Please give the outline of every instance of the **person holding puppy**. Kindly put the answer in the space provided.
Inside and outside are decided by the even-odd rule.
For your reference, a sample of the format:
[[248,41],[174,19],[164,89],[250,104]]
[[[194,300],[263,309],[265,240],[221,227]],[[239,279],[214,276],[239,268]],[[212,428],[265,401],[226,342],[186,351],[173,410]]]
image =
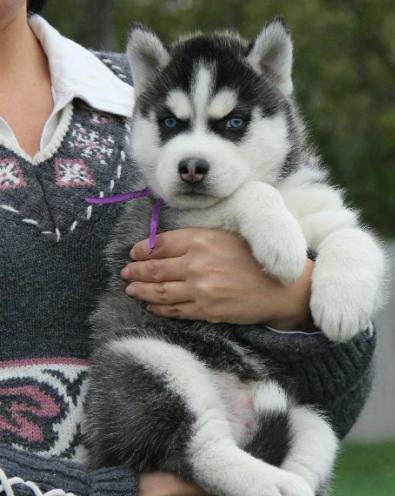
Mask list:
[[[109,467],[88,474],[84,468],[84,452],[81,423],[89,357],[89,328],[87,319],[106,280],[103,250],[122,207],[115,205],[102,209],[85,205],[85,195],[105,195],[134,190],[135,172],[126,152],[128,120],[132,114],[132,89],[123,55],[94,54],[63,37],[39,16],[27,14],[42,10],[44,1],[4,0],[0,6],[0,219],[3,237],[0,253],[2,300],[0,311],[1,350],[0,363],[0,478],[3,490],[23,493],[24,481],[32,481],[41,492],[57,489],[77,494],[167,496],[171,494],[203,494],[200,489],[179,480],[171,474],[143,474],[138,477],[122,467]],[[339,436],[343,437],[354,423],[368,394],[375,337],[363,332],[346,344],[331,344],[311,323],[309,317],[310,282],[313,262],[307,259],[303,276],[292,285],[283,286],[260,269],[244,241],[218,230],[187,229],[160,234],[153,256],[149,251],[148,240],[143,240],[132,248],[131,257],[135,262],[123,269],[124,278],[134,281],[128,293],[149,303],[152,311],[163,316],[239,324],[247,339],[256,349],[275,354],[284,365],[284,373],[295,376],[305,399],[327,413]],[[189,304],[181,307],[176,295],[163,297],[163,284],[181,280],[189,295]]]

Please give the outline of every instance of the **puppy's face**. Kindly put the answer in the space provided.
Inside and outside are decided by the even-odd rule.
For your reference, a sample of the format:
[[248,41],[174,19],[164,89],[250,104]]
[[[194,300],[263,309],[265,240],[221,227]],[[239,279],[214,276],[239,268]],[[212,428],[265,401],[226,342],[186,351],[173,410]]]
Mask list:
[[[288,98],[292,92],[292,82],[273,72],[273,60],[280,56],[284,61],[289,54],[283,44],[292,50],[289,37],[282,23],[276,20],[275,26],[268,25],[250,49],[235,35],[227,34],[207,36],[198,35],[180,42],[168,51],[154,34],[139,26],[132,31],[128,48],[137,98],[131,138],[132,154],[153,190],[169,204],[181,208],[205,208],[230,195],[247,180],[275,182],[291,149],[289,121],[290,104]],[[273,48],[273,35],[282,42]],[[270,52],[263,62],[261,54]]]

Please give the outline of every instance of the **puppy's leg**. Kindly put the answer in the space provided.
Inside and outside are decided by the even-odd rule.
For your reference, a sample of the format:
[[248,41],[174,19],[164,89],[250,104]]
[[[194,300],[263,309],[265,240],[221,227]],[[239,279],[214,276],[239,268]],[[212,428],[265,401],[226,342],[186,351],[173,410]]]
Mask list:
[[[127,337],[107,343],[107,366],[98,368],[102,371],[99,378],[93,370],[91,389],[92,393],[88,399],[96,406],[90,416],[92,429],[97,429],[97,422],[104,423],[103,430],[109,438],[108,444],[103,444],[104,449],[109,445],[114,446],[112,455],[140,470],[171,470],[188,480],[193,480],[209,492],[221,496],[312,496],[312,492],[302,478],[260,461],[240,449],[232,438],[231,429],[225,414],[225,407],[210,377],[214,373],[184,348],[152,338],[131,338]],[[101,387],[97,385],[104,377],[108,382]],[[102,410],[110,412],[106,417],[99,417]],[[109,392],[107,397],[100,394],[100,390]],[[95,362],[100,363],[101,356]]]
[[289,415],[290,421],[290,430],[292,441],[289,453],[286,457],[281,466],[285,470],[302,476],[314,490],[315,494],[323,490],[330,480],[335,459],[338,443],[336,436],[329,424],[325,419],[312,409],[304,406],[295,406],[290,409]]
[[249,182],[241,187],[233,196],[231,205],[237,220],[240,234],[245,238],[250,245],[253,253],[256,258],[270,274],[279,278],[282,282],[289,283],[294,281],[302,274],[306,261],[307,246],[300,226],[294,217],[287,208],[278,190],[265,183],[259,182]]
[[209,492],[221,496],[313,496],[313,492],[307,482],[297,474],[291,473],[259,460],[236,445],[235,441],[229,436],[229,426],[225,424],[223,416],[216,410],[206,410],[206,412],[198,417],[194,425],[195,431],[193,435],[187,452],[191,467],[191,472],[195,481]]
[[384,269],[384,258],[382,250],[370,234],[358,228],[348,228],[332,232],[317,247],[318,254],[312,278],[311,312],[315,323],[332,341],[345,341],[350,339],[361,330],[369,329],[371,317],[378,306]]

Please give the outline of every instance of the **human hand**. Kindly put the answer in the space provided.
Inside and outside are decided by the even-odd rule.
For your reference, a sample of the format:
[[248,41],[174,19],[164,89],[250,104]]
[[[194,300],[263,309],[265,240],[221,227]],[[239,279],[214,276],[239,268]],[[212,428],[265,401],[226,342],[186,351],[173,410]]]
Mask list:
[[187,483],[178,478],[174,475],[170,473],[154,472],[150,473],[142,474],[139,479],[139,496],[208,496],[205,492],[196,485]]
[[277,328],[287,330],[304,324],[308,319],[312,269],[314,264],[306,258],[306,265],[302,276],[295,282],[286,286],[264,272],[252,255],[246,242],[234,235],[218,230],[191,228],[158,234],[155,251],[151,255],[147,239],[136,244],[131,251],[131,257],[135,262],[130,263],[122,270],[121,276],[132,283],[127,286],[127,293],[137,299],[147,302],[149,310],[158,315],[166,317],[243,324],[266,323]]

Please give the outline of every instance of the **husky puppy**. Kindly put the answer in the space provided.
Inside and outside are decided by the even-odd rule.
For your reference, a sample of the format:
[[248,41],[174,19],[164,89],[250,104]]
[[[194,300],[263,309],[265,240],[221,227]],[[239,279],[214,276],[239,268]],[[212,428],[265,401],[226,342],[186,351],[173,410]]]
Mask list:
[[[149,186],[166,204],[161,214],[160,231],[189,226],[222,228],[239,234],[248,241],[254,255],[264,269],[286,284],[296,280],[304,269],[307,247],[317,252],[312,285],[311,310],[314,321],[333,342],[347,340],[368,326],[377,302],[383,267],[382,252],[370,234],[359,227],[356,213],[345,206],[340,192],[330,185],[316,155],[305,144],[304,129],[293,99],[291,38],[282,20],[276,19],[266,25],[251,45],[232,32],[186,37],[167,49],[155,34],[140,25],[133,26],[127,48],[137,98],[131,133],[131,154],[142,174],[141,187]],[[153,199],[142,199],[127,205],[116,227],[107,255],[111,280],[92,318],[94,349],[87,406],[87,426],[91,468],[122,463],[141,471],[158,470],[172,471],[219,496],[310,496],[321,494],[330,476],[337,446],[336,435],[323,415],[306,405],[299,404],[292,393],[292,385],[276,376],[276,363],[239,343],[230,325],[162,319],[147,312],[142,304],[127,296],[119,272],[127,262],[131,245],[147,236]]]

